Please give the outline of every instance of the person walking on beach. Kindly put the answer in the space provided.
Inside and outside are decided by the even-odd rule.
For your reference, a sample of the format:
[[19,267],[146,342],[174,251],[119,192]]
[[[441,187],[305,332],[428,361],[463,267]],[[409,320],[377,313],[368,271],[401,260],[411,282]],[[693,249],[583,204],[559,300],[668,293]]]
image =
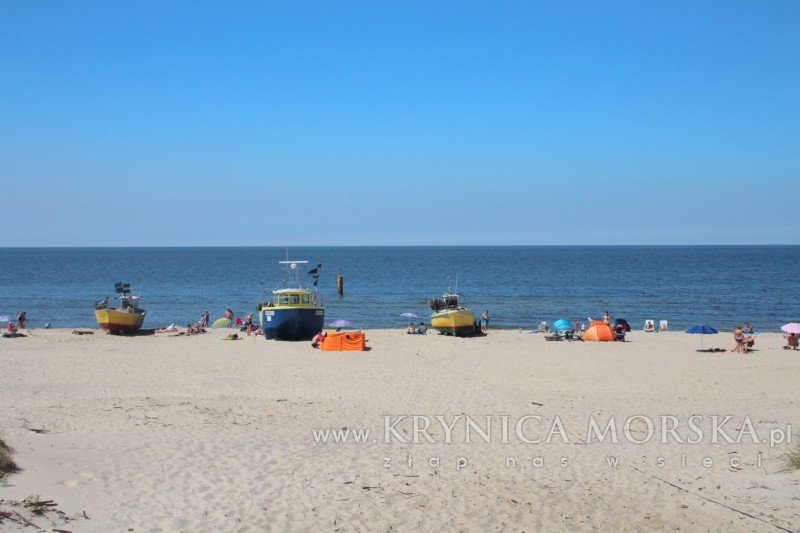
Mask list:
[[23,329],[25,328],[26,318],[26,312],[22,311],[18,316],[17,320],[18,324],[18,329]]
[[210,322],[210,317],[209,312],[206,308],[201,316],[201,318],[200,323],[202,327],[207,328],[208,327]]
[[487,333],[489,324],[489,310],[485,310],[482,315],[482,327],[481,329],[484,334]]

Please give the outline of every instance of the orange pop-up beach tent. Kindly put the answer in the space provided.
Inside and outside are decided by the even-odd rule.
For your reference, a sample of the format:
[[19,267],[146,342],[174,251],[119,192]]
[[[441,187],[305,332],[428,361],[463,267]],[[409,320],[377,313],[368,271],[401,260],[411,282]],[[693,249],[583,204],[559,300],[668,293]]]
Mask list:
[[612,341],[616,340],[616,335],[610,326],[603,323],[595,323],[583,334],[582,339],[585,341]]
[[321,351],[366,351],[366,337],[364,332],[331,332],[326,335],[321,347]]

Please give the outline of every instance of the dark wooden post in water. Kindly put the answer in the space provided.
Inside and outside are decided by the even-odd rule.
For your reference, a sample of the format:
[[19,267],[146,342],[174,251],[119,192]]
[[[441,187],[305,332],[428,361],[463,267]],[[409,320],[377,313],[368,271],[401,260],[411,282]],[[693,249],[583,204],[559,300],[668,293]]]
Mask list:
[[339,274],[337,277],[337,291],[339,295],[343,295],[343,289],[344,281],[341,268],[340,269]]

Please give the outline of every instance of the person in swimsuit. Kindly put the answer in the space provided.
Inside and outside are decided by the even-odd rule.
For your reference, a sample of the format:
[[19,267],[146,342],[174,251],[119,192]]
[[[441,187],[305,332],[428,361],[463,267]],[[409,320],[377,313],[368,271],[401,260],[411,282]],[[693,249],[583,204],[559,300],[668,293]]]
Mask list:
[[325,330],[321,330],[312,338],[311,345],[314,348],[320,348],[325,339],[326,335],[324,331]]
[[741,326],[737,326],[737,328],[734,333],[734,339],[737,345],[731,350],[734,352],[746,353],[747,349],[745,343],[745,339],[743,331]]
[[482,332],[485,333],[488,331],[489,319],[490,318],[489,314],[489,310],[485,310],[483,314],[482,315]]

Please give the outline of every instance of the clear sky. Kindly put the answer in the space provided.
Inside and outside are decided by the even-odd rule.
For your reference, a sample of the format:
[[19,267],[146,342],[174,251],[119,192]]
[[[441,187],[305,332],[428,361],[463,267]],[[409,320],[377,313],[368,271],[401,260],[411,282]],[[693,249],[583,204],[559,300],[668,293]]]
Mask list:
[[1,246],[156,245],[800,243],[800,1],[649,2],[301,2],[60,2],[0,0],[0,124]]

